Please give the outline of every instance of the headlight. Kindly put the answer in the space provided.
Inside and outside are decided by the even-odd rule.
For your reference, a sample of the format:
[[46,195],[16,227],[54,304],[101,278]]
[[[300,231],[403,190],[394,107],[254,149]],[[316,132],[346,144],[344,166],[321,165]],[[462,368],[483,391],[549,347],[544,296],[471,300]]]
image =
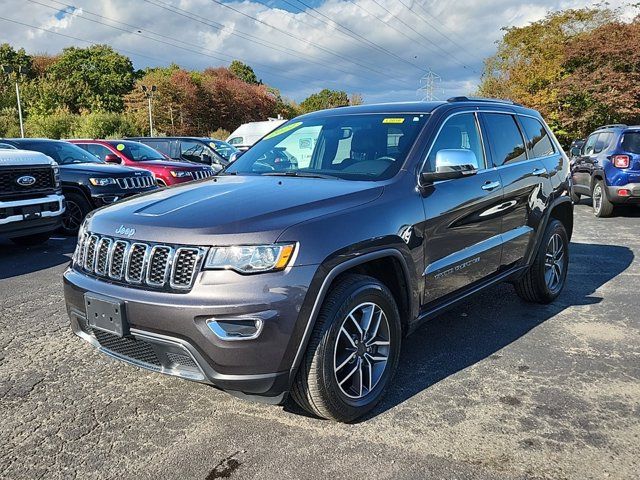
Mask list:
[[90,178],[89,180],[92,185],[97,186],[106,186],[116,184],[116,180],[113,178]]
[[231,269],[243,273],[253,273],[280,270],[284,269],[290,261],[293,255],[295,248],[295,244],[287,244],[283,245],[241,246],[217,247],[211,248],[207,257],[204,268],[207,269]]
[[170,171],[170,173],[173,177],[177,178],[192,177],[192,173],[189,171]]
[[53,168],[54,176],[55,188],[60,188],[61,184],[59,169],[58,165],[54,165]]
[[85,241],[87,232],[87,220],[85,219],[82,223],[78,230],[77,243],[72,259],[75,264],[80,264]]

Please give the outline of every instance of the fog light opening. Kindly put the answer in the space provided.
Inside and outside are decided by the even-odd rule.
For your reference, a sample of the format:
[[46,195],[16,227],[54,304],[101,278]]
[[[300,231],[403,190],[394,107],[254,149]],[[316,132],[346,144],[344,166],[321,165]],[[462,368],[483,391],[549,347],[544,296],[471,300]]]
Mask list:
[[262,319],[248,318],[240,319],[227,319],[223,320],[211,319],[207,320],[207,325],[212,332],[221,340],[230,341],[251,340],[256,338],[260,335],[263,325]]

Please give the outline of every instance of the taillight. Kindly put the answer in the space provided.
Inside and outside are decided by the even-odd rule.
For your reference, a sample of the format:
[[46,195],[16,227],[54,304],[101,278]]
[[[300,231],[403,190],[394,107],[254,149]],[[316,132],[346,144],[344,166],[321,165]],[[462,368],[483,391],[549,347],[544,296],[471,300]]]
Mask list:
[[628,168],[630,163],[630,157],[627,155],[614,155],[612,158],[613,163],[615,167],[620,168]]

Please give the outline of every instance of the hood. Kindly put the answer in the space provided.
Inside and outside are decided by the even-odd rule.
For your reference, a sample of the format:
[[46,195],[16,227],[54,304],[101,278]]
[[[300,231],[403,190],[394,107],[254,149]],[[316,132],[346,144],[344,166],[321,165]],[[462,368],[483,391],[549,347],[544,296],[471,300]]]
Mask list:
[[99,210],[89,217],[88,230],[99,234],[115,236],[115,230],[122,226],[135,229],[130,238],[143,241],[198,245],[218,245],[272,243],[289,226],[317,217],[360,205],[376,199],[383,192],[383,187],[373,182],[360,182],[343,180],[262,176],[220,176],[137,196]]
[[112,164],[100,163],[76,163],[74,164],[70,164],[60,165],[60,171],[64,174],[65,172],[77,174],[99,174],[102,176],[111,176],[119,177],[132,176],[137,173],[141,175],[150,175],[147,171],[142,169]]
[[135,162],[138,168],[144,168],[149,167],[169,169],[182,170],[198,170],[207,169],[207,166],[199,164],[193,162],[170,160],[150,160],[146,161],[141,161]]

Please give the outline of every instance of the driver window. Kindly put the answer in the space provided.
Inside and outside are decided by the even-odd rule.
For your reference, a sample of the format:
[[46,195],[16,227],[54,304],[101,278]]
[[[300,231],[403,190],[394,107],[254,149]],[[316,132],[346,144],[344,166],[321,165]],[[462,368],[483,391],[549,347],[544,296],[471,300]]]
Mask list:
[[455,115],[445,122],[431,148],[423,171],[432,173],[435,169],[435,159],[438,151],[448,149],[461,149],[470,150],[474,152],[478,161],[479,168],[484,169],[486,165],[482,147],[481,139],[474,113],[467,113],[463,114]]

